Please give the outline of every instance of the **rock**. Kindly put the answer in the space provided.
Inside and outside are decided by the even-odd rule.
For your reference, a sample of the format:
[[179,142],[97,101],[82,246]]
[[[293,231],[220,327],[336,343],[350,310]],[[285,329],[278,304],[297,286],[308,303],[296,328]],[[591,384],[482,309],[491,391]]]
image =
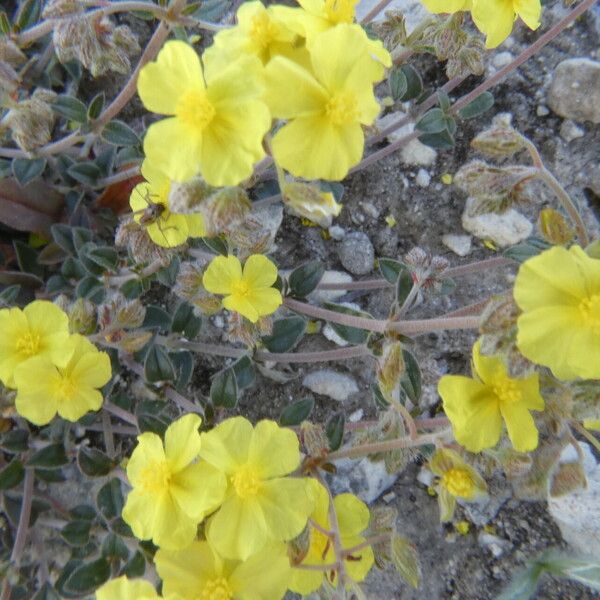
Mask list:
[[337,241],[341,241],[345,235],[345,230],[341,227],[337,225],[335,225],[328,228],[328,231],[332,239],[336,240]]
[[493,241],[498,247],[508,247],[523,241],[531,235],[533,227],[530,221],[520,213],[514,209],[510,209],[501,214],[489,213],[472,216],[469,214],[474,202],[474,198],[468,198],[462,218],[462,224],[464,229],[480,239],[487,239]]
[[383,461],[374,462],[365,457],[361,459],[341,459],[334,462],[336,469],[336,474],[326,474],[326,479],[334,495],[347,492],[351,492],[368,504],[372,503],[393,485],[398,478],[398,474],[388,474]]
[[[316,303],[333,302],[342,296],[346,294],[346,290],[343,289],[339,290],[322,290],[316,289],[307,297]],[[353,281],[352,277],[347,273],[339,271],[329,270],[325,271],[321,280],[322,283],[347,283]]]
[[503,51],[498,53],[493,56],[492,60],[492,64],[496,69],[500,69],[504,67],[510,63],[514,57],[512,53],[507,51]]
[[351,273],[357,275],[365,275],[372,271],[374,264],[375,255],[373,246],[368,236],[362,232],[353,232],[346,235],[340,244],[338,251],[339,258],[345,269]]
[[575,58],[562,61],[555,69],[547,96],[547,101],[550,108],[560,116],[578,121],[590,121],[594,123],[600,123],[600,62],[585,58]]
[[488,495],[477,502],[466,502],[460,499],[456,500],[462,507],[469,521],[479,527],[483,527],[495,518],[503,505],[512,497],[512,490],[510,486],[504,478],[498,475],[494,475],[488,481]]
[[[579,443],[584,451],[584,468],[587,479],[587,488],[568,495],[548,499],[548,505],[550,513],[560,528],[563,537],[576,551],[589,556],[600,556],[600,467],[587,444]],[[574,450],[571,446],[566,448],[561,456],[561,462],[572,462],[577,459]]]
[[536,112],[537,116],[542,117],[547,116],[550,112],[550,110],[544,105],[541,104],[537,106]]
[[513,547],[510,541],[503,539],[497,536],[484,531],[480,531],[477,538],[480,545],[490,551],[495,558],[498,558]]
[[415,180],[418,185],[423,188],[428,187],[431,181],[431,177],[428,171],[422,168],[418,172]]
[[380,217],[380,212],[378,208],[370,202],[361,202],[361,207],[364,213],[371,218],[376,219]]
[[[395,10],[402,12],[406,20],[406,29],[409,34],[422,20],[430,15],[419,0],[393,0],[374,18],[374,22],[382,21],[385,17],[385,12]],[[356,19],[358,23],[378,4],[379,0],[361,0],[356,8]]]
[[360,391],[355,381],[350,375],[341,374],[329,369],[325,369],[310,373],[304,377],[302,384],[313,392],[318,394],[327,396],[337,401],[342,402],[347,400],[349,396]]
[[585,130],[578,126],[571,120],[567,118],[562,124],[560,130],[560,134],[563,139],[568,143],[585,135]]
[[457,255],[462,257],[467,256],[471,252],[472,242],[472,236],[456,234],[444,234],[442,237],[442,243]]
[[424,485],[425,487],[429,487],[433,485],[435,481],[435,477],[433,473],[429,469],[422,467],[419,471],[417,477],[417,481]]
[[354,423],[360,422],[364,415],[364,410],[361,408],[351,413],[348,417],[348,421]]
[[[422,144],[419,140],[415,139],[409,142],[400,149],[400,158],[402,162],[408,165],[423,166],[429,166],[433,164],[437,157],[437,153],[434,149]],[[377,127],[382,130],[407,115],[399,110],[398,112],[389,113],[377,121]],[[413,132],[414,128],[414,123],[409,123],[386,136],[388,140],[391,143],[400,139]]]

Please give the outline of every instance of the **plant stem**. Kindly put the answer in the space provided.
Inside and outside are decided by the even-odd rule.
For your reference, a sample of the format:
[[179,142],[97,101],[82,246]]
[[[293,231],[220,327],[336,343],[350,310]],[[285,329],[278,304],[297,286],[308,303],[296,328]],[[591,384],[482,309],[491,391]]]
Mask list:
[[174,401],[184,412],[189,413],[195,413],[200,415],[204,417],[204,409],[200,406],[194,403],[170,386],[165,389],[165,395],[170,399]]
[[105,448],[108,456],[111,457],[115,456],[115,448],[114,443],[113,432],[109,414],[105,411],[101,411],[102,429],[104,437]]
[[322,362],[348,359],[368,355],[370,350],[365,346],[350,346],[342,348],[329,350],[310,352],[282,353],[272,353],[264,351],[258,351],[255,355],[255,359],[267,362],[294,363],[305,363]]
[[140,279],[151,276],[161,269],[164,265],[160,258],[151,263],[139,272],[131,272],[119,275],[109,275],[105,276],[105,284],[115,287],[118,287],[131,280]]
[[363,25],[370,22],[383,10],[393,1],[391,0],[381,0],[361,19],[360,23]]
[[327,455],[327,460],[331,461],[343,458],[354,458],[405,448],[417,447],[425,445],[434,445],[438,439],[450,433],[449,429],[434,433],[421,435],[414,439],[409,436],[386,441],[356,446],[336,451]]
[[382,289],[395,286],[384,278],[380,279],[363,280],[337,283],[322,282],[317,285],[316,289],[321,290],[343,290],[347,291],[356,290],[367,290]]
[[128,423],[135,426],[139,430],[138,422],[136,417],[131,413],[121,408],[106,399],[103,404],[103,408],[110,413]]
[[389,533],[387,534],[382,534],[368,538],[361,543],[355,546],[343,550],[343,556],[346,557],[358,552],[363,549],[376,544],[387,541],[391,538]]
[[600,441],[590,432],[578,421],[572,419],[571,423],[572,427],[585,438],[588,442],[592,444],[597,451],[600,452]]
[[113,184],[128,180],[140,174],[141,163],[134,166],[122,171],[117,172],[114,174],[105,178],[98,179],[96,183],[93,187],[95,189],[101,189]]

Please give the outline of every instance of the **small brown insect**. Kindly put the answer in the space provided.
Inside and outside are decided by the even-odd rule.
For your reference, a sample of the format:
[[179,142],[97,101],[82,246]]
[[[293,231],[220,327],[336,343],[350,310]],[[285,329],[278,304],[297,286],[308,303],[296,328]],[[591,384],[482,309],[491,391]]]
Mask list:
[[156,197],[156,194],[151,194],[148,189],[143,196],[140,191],[136,192],[141,195],[146,203],[148,207],[134,211],[126,216],[137,221],[138,224],[145,228],[155,223],[167,243],[168,241],[159,218],[165,213],[166,207],[164,204],[152,201],[152,197]]

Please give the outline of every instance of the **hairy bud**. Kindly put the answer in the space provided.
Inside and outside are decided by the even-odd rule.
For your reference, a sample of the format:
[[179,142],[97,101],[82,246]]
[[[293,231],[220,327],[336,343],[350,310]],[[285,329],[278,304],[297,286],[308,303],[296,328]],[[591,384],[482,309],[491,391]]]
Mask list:
[[539,228],[542,235],[545,239],[553,245],[567,245],[575,238],[575,230],[569,224],[563,215],[555,209],[549,208],[545,208],[540,212],[539,219]]
[[62,17],[72,14],[77,14],[82,13],[84,9],[78,0],[47,0],[44,8],[42,12],[42,18],[47,19]]
[[55,120],[55,114],[49,104],[57,97],[54,92],[38,87],[29,99],[20,102],[8,112],[3,122],[11,131],[12,137],[15,142],[22,150],[29,152],[48,143],[51,139],[51,135]]
[[115,236],[115,246],[120,247],[127,248],[133,260],[138,264],[150,263],[158,260],[165,266],[169,265],[174,254],[173,250],[159,246],[153,243],[148,234],[145,228],[131,220],[131,221],[122,222],[118,227]]
[[304,183],[294,182],[285,184],[283,188],[283,201],[289,212],[294,215],[302,218],[306,218],[324,228],[331,226],[333,217],[339,215],[343,205],[336,202],[334,195],[330,192],[323,192],[317,186]]
[[85,298],[78,298],[71,306],[68,312],[69,322],[69,328],[72,333],[79,333],[83,335],[87,335],[93,333],[96,327],[96,308],[94,304]]
[[0,61],[0,94],[6,94],[10,96],[14,95],[18,89],[21,82],[21,80],[18,74],[15,70],[8,62]]
[[109,301],[102,304],[99,308],[99,317],[101,329],[134,329],[141,326],[145,318],[146,310],[143,304],[137,299],[131,300],[127,300],[122,294],[118,293],[111,297]]
[[251,207],[251,203],[246,192],[242,188],[236,187],[229,187],[219,190],[210,196],[200,207],[200,212],[204,215],[206,231],[206,236],[216,236],[222,234],[229,235],[238,229],[241,224],[245,221],[249,213]]
[[28,59],[25,55],[15,43],[8,38],[0,38],[0,62],[3,62],[14,67],[23,63]]
[[511,126],[511,114],[503,113],[494,117],[491,127],[481,132],[472,140],[471,144],[474,148],[483,153],[490,156],[502,158],[511,156],[525,147],[526,140],[520,133]]
[[382,354],[377,363],[377,378],[381,392],[388,401],[392,401],[393,392],[399,384],[400,378],[405,370],[405,366],[402,349],[402,342],[394,341],[384,345]]
[[324,429],[321,425],[312,423],[308,421],[304,421],[301,425],[301,438],[308,455],[312,457],[318,457],[325,456],[329,450],[329,443]]

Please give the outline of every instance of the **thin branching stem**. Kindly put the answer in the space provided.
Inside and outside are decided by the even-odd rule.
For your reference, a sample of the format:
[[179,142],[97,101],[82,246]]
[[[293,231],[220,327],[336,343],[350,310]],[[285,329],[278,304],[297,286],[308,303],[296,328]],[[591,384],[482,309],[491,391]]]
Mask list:
[[573,428],[580,434],[591,444],[592,444],[597,451],[600,452],[600,441],[577,420],[572,420],[570,423]]

